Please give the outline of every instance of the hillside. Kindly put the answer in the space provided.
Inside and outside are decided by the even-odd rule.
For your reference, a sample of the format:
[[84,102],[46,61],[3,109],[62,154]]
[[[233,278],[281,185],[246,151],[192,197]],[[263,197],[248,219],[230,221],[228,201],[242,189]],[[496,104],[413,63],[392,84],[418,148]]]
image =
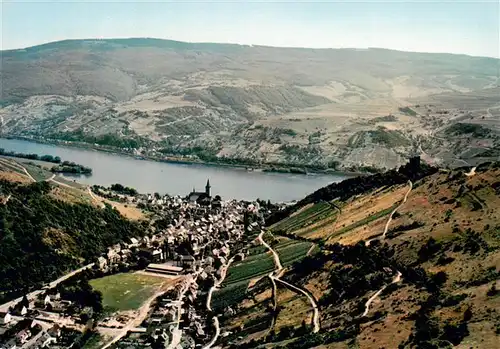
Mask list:
[[[417,154],[431,162],[443,165],[462,166],[486,160],[498,160],[499,155],[493,150],[499,146],[498,103],[498,60],[460,55],[403,52],[381,49],[312,49],[216,44],[197,44],[155,39],[108,39],[104,40],[67,40],[19,50],[2,51],[1,66],[0,117],[2,134],[75,142],[160,158],[165,156],[215,162],[229,162],[257,166],[263,163],[349,170],[388,169],[405,163],[408,157]],[[478,124],[487,131],[477,134],[463,134],[459,139],[445,129],[464,122]]]
[[[92,205],[84,198],[83,191],[56,182],[42,181],[34,183],[22,174],[13,171],[15,167],[2,160],[0,175],[0,196],[2,200],[0,207],[0,277],[3,282],[0,288],[0,301],[11,299],[46,282],[51,281],[78,267],[91,262],[110,246],[127,238],[141,235],[143,230],[137,222],[127,220],[109,205],[101,209]],[[6,166],[11,166],[10,171]]]
[[[337,196],[335,186],[318,191],[305,200],[269,227],[263,238],[276,251],[285,269],[279,273],[269,274],[277,265],[265,247],[257,245],[250,249],[250,257],[228,269],[228,285],[222,289],[218,300],[224,313],[223,330],[230,333],[223,341],[224,347],[237,348],[487,348],[496,347],[500,339],[500,217],[498,209],[500,202],[500,163],[486,163],[474,169],[462,168],[449,171],[424,169],[407,172],[414,177],[407,182],[399,181],[397,173],[387,174],[387,183],[378,183],[380,175],[364,178],[364,188]],[[252,271],[244,276],[240,271],[245,264]],[[318,304],[317,308],[311,306],[311,297]],[[316,309],[318,329],[314,323]]]

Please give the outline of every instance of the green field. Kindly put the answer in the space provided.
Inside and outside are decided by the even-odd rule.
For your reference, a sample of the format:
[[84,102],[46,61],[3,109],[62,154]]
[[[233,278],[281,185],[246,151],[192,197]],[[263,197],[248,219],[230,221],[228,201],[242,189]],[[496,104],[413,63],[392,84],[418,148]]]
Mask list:
[[[228,285],[244,281],[248,281],[253,278],[265,275],[274,270],[275,266],[273,258],[269,251],[262,246],[256,246],[250,250],[250,254],[246,259],[239,263],[233,265],[229,268],[227,276],[224,282],[224,285]],[[278,253],[283,266],[288,266],[305,257],[312,244],[313,243],[297,241],[286,238],[279,238],[281,239],[279,243],[273,247]],[[269,243],[269,238],[265,240]]]
[[291,265],[296,262],[302,260],[307,254],[307,253],[313,244],[308,242],[299,242],[292,240],[287,240],[279,244],[275,248],[275,249],[279,256],[281,262],[284,267]]
[[230,267],[228,271],[228,274],[224,282],[225,285],[227,285],[240,282],[264,275],[274,270],[275,268],[274,262],[272,257],[268,252],[263,253],[252,256],[249,257],[240,263]]
[[116,311],[137,309],[161,287],[168,280],[164,278],[134,273],[122,273],[91,280],[90,283],[93,288],[100,291],[103,295],[103,305],[105,310],[112,312]]
[[[264,246],[256,246],[250,249],[248,257],[241,262],[233,265],[229,268],[228,273],[222,288],[213,294],[212,308],[219,309],[239,303],[245,298],[247,288],[250,280],[254,278],[264,276],[276,269],[271,253]],[[298,241],[280,237],[278,243],[273,246],[280,258],[281,263],[285,267],[289,266],[305,257],[313,244],[309,242]],[[266,236],[266,242],[270,242],[269,236]]]
[[245,298],[245,294],[247,290],[249,282],[248,280],[244,280],[239,282],[230,284],[213,293],[212,300],[212,309],[221,309],[226,307],[231,306],[240,302]]
[[61,176],[57,176],[53,179],[57,182],[65,184],[76,189],[86,189],[86,186],[77,182],[65,178]]
[[331,215],[334,211],[329,203],[323,202],[314,205],[297,214],[294,216],[288,217],[278,223],[272,227],[272,231],[275,232],[281,231],[286,232],[292,232],[315,223],[324,219]]

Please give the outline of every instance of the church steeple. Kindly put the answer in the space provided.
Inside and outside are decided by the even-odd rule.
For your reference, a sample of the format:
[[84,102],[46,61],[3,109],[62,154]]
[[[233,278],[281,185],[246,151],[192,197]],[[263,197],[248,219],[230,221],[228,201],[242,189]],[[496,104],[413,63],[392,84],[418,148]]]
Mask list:
[[211,186],[208,178],[207,181],[205,188],[205,193],[209,196],[211,196],[210,193]]

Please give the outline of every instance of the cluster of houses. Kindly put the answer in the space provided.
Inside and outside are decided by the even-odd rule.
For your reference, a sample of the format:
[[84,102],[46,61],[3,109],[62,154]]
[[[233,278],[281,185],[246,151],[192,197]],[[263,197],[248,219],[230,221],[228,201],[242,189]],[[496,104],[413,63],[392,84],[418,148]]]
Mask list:
[[[154,347],[177,348],[193,348],[201,347],[203,343],[208,343],[214,334],[213,324],[205,306],[208,288],[215,280],[220,278],[223,270],[229,259],[236,255],[245,256],[235,249],[235,244],[245,239],[245,230],[259,230],[260,221],[249,222],[246,227],[244,216],[248,213],[254,216],[261,216],[260,208],[257,203],[240,202],[236,200],[221,202],[214,206],[189,198],[172,197],[159,199],[156,205],[162,205],[165,210],[177,212],[172,223],[153,238],[158,242],[154,245],[162,252],[159,259],[148,265],[145,272],[173,275],[188,274],[195,277],[187,278],[175,288],[158,298],[154,308],[142,325],[146,330],[143,334],[133,333],[116,343],[118,348],[151,348],[154,342]],[[183,336],[177,346],[172,342],[177,322]],[[181,316],[178,318],[179,306]]]
[[5,349],[30,349],[47,348],[58,349],[67,348],[67,344],[63,343],[59,343],[58,339],[61,338],[62,331],[62,327],[58,324],[42,322],[31,318],[20,318],[15,315],[3,312],[0,316],[2,316],[4,322],[0,328],[0,336],[3,340],[0,344],[0,348]]
[[51,295],[45,290],[38,294],[34,300],[30,300],[25,296],[6,312],[0,312],[0,349],[24,349],[47,348],[58,349],[67,348],[72,344],[60,339],[62,335],[67,339],[69,332],[73,336],[78,336],[84,326],[76,323],[75,319],[68,315],[70,313],[69,309],[72,305],[72,301],[62,299],[59,293]]
[[[104,272],[113,272],[116,267],[137,263],[139,257],[148,262],[143,273],[160,274],[165,277],[184,278],[176,287],[159,297],[141,327],[144,331],[133,331],[115,345],[119,348],[147,348],[169,346],[173,340],[175,331],[182,331],[181,348],[194,348],[197,343],[207,343],[213,334],[212,322],[207,317],[206,309],[200,306],[204,302],[199,297],[206,297],[208,287],[221,277],[222,271],[230,258],[238,254],[244,259],[241,249],[236,250],[235,244],[244,240],[247,230],[258,229],[261,222],[257,220],[250,222],[245,221],[245,215],[250,214],[256,217],[262,216],[259,204],[233,200],[224,202],[218,197],[213,199],[210,195],[210,184],[207,180],[205,193],[194,191],[185,197],[136,196],[135,200],[147,204],[156,214],[155,219],[161,220],[169,216],[169,223],[148,231],[147,236],[132,238],[128,241],[109,247],[107,252],[96,260],[94,267]],[[0,349],[35,348],[65,348],[59,339],[61,325],[72,330],[83,330],[84,325],[78,325],[67,313],[67,308],[71,306],[71,302],[60,299],[59,295],[50,295],[42,290],[35,303],[24,299],[13,307],[10,312],[0,313]],[[21,328],[15,333],[11,330],[28,318],[37,318],[26,328]]]

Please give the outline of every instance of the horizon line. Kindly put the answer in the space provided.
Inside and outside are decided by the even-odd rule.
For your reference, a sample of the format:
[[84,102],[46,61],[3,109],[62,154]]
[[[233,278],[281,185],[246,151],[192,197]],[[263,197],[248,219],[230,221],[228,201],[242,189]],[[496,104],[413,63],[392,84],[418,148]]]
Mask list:
[[88,38],[68,39],[64,39],[49,41],[29,46],[16,48],[1,49],[0,52],[21,51],[56,43],[72,41],[95,41],[118,40],[145,39],[149,39],[162,41],[166,41],[196,45],[197,44],[211,44],[228,45],[252,47],[274,48],[289,49],[330,50],[340,50],[344,49],[349,50],[366,50],[375,49],[393,51],[410,53],[433,54],[440,54],[460,56],[465,56],[477,58],[484,58],[500,60],[500,54],[498,57],[488,56],[473,55],[465,53],[440,52],[422,51],[411,51],[393,48],[379,47],[317,47],[295,46],[277,46],[257,44],[248,44],[229,42],[199,41],[185,41],[166,38],[150,37],[109,37],[105,38],[99,37],[101,38]]

